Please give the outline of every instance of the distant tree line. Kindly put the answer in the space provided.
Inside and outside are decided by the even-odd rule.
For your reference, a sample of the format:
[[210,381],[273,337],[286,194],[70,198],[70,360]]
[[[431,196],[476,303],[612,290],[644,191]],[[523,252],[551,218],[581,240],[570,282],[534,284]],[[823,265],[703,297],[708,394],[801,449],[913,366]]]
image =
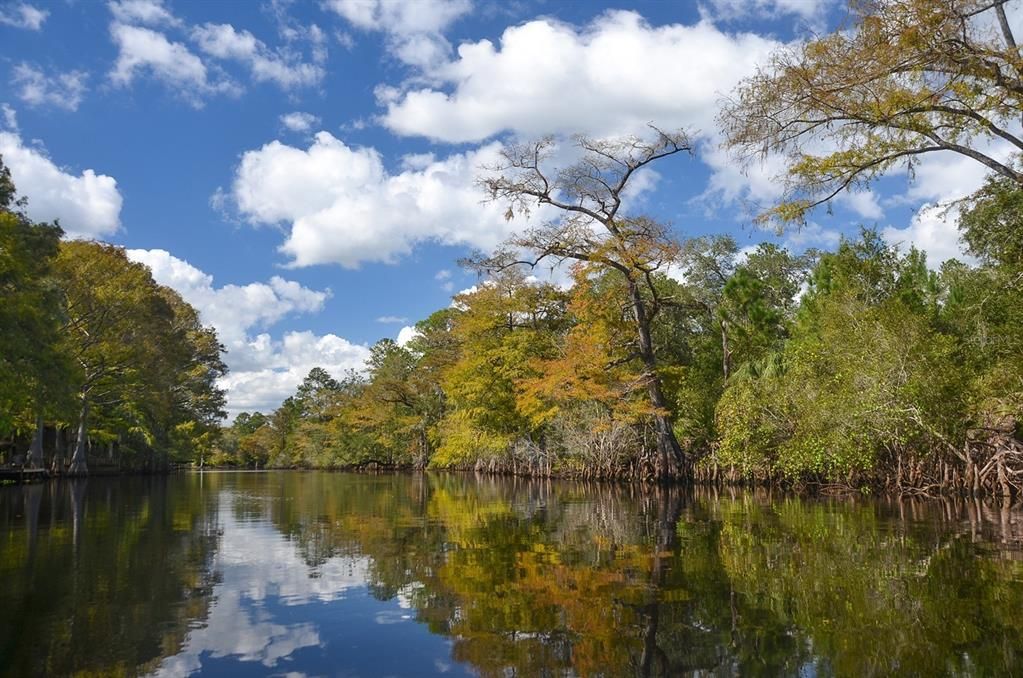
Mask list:
[[[692,150],[686,132],[651,128],[650,135],[613,140],[577,138],[577,162],[558,169],[553,139],[506,148],[503,162],[480,180],[493,199],[507,203],[509,216],[538,207],[558,214],[492,253],[465,261],[482,274],[480,286],[418,324],[416,337],[402,347],[387,339],[374,345],[368,370],[336,382],[320,370],[311,374],[297,394],[271,415],[244,415],[227,431],[217,458],[222,463],[323,467],[373,464],[667,480],[777,480],[848,487],[881,486],[906,492],[946,490],[1011,494],[1023,487],[1023,175],[1017,161],[1023,142],[1016,132],[1023,109],[1023,64],[1001,3],[976,0],[850,3],[848,22],[833,33],[781,49],[726,101],[719,120],[729,149],[743,168],[767,156],[783,160],[782,199],[756,213],[756,222],[797,229],[813,209],[902,165],[911,172],[921,156],[934,153],[957,154],[983,164],[992,174],[978,193],[949,206],[976,266],[952,260],[932,271],[920,250],[899,251],[869,228],[831,252],[792,253],[767,244],[743,257],[731,237],[678,238],[668,226],[626,211],[632,179],[651,164]],[[547,260],[571,271],[571,286],[539,282],[529,274]]]
[[659,478],[656,415],[666,417],[696,480],[773,480],[924,491],[945,488],[1016,492],[1023,469],[1020,423],[1023,408],[1023,259],[993,251],[983,244],[1000,225],[983,219],[999,183],[995,179],[963,219],[964,234],[982,263],[973,267],[951,260],[938,271],[929,270],[922,251],[901,253],[869,229],[832,252],[795,255],[768,243],[740,258],[735,241],[724,236],[686,241],[680,246],[681,281],[658,273],[647,295],[676,300],[651,322],[652,347],[659,360],[656,373],[667,407],[658,411],[649,398],[649,373],[636,353],[635,324],[622,276],[579,264],[570,289],[528,278],[517,266],[501,271],[416,326],[416,336],[403,347],[386,338],[373,346],[367,372],[336,380],[319,368],[312,371],[296,394],[270,415],[243,413],[225,433],[214,462],[251,466],[334,468],[365,465],[449,468],[610,478]]
[[25,214],[26,201],[18,199],[11,175],[0,159],[0,402],[0,459],[7,464],[76,475],[86,474],[91,464],[110,470],[153,470],[166,467],[171,460],[190,460],[213,447],[224,413],[224,393],[215,383],[226,371],[215,330],[202,325],[197,312],[173,290],[155,283],[147,266],[129,261],[122,248],[97,242],[61,240],[63,232],[58,224],[35,223]]

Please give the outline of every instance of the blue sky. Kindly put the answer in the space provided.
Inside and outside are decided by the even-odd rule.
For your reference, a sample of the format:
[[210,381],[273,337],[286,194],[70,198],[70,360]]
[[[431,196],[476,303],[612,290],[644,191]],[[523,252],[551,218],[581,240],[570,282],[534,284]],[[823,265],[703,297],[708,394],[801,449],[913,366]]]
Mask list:
[[954,228],[929,207],[977,187],[984,173],[959,158],[927,158],[911,183],[898,174],[816,216],[806,229],[779,237],[749,227],[743,201],[767,202],[777,195],[776,163],[743,175],[720,149],[713,119],[722,96],[778,47],[838,24],[844,8],[834,0],[707,0],[703,2],[482,2],[470,0],[352,0],[237,2],[7,2],[0,0],[0,151],[37,219],[59,218],[70,236],[102,239],[126,247],[133,258],[151,265],[158,281],[178,289],[220,332],[233,373],[225,380],[232,411],[273,408],[317,364],[337,373],[361,364],[372,341],[391,336],[449,302],[451,294],[476,282],[454,262],[472,249],[492,247],[524,222],[505,223],[499,206],[481,204],[472,178],[509,141],[577,132],[608,136],[636,132],[647,122],[689,129],[698,147],[694,157],[673,159],[646,176],[635,208],[672,223],[681,235],[732,233],[743,247],[773,239],[794,248],[831,247],[861,224],[878,225],[892,241],[925,247],[934,262],[959,253]]

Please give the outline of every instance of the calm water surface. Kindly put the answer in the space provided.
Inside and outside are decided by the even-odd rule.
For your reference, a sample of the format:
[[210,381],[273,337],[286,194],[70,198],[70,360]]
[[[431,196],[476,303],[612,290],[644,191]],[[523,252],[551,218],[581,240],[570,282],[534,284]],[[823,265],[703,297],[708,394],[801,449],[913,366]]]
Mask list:
[[435,475],[363,475],[296,473],[208,473],[156,478],[105,479],[0,488],[0,675],[420,676],[845,675],[1023,675],[1023,516],[1005,506],[970,502],[820,501],[738,492],[685,494],[630,487]]

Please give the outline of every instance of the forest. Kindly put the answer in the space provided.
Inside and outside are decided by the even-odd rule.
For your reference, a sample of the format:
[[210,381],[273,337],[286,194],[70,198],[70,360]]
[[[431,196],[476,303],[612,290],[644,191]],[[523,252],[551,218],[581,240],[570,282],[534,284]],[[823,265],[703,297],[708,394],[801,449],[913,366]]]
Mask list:
[[[1003,12],[1000,3],[919,1],[900,3],[853,3],[848,27],[780,51],[725,99],[717,122],[736,165],[748,170],[767,156],[785,161],[781,199],[750,214],[754,227],[797,232],[815,210],[896,170],[911,172],[923,154],[957,154],[982,164],[991,174],[976,194],[944,205],[970,255],[968,261],[929,262],[922,251],[889,242],[869,226],[831,251],[792,252],[771,243],[744,249],[730,236],[686,237],[687,225],[661,223],[632,208],[636,177],[698,152],[692,131],[651,128],[642,136],[613,139],[577,137],[566,164],[564,143],[548,138],[506,145],[501,166],[480,173],[479,186],[514,219],[533,211],[549,216],[497,248],[459,262],[479,275],[479,284],[417,324],[412,340],[376,342],[365,370],[341,376],[317,369],[272,413],[243,413],[220,429],[224,398],[216,383],[225,370],[215,333],[202,325],[195,311],[112,245],[61,241],[59,227],[29,222],[5,174],[0,272],[4,303],[0,355],[0,426],[17,442],[31,436],[28,455],[37,465],[51,448],[54,468],[83,473],[87,459],[145,468],[185,457],[203,465],[267,468],[437,468],[520,474],[689,482],[775,483],[825,490],[1017,494],[1023,487],[1023,175],[1020,169],[1023,63],[1008,25],[982,31],[968,20],[981,12]],[[1007,146],[1009,154],[991,152],[993,141]]]
[[[1000,3],[919,1],[903,3],[852,3],[850,26],[780,52],[725,101],[719,119],[727,148],[744,168],[769,155],[785,160],[782,199],[751,216],[759,226],[798,230],[813,210],[900,167],[910,170],[924,153],[955,153],[981,163],[991,174],[980,191],[947,206],[972,261],[928,262],[922,251],[901,249],[867,227],[832,251],[791,252],[770,244],[744,252],[731,237],[681,238],[679,230],[629,211],[629,181],[648,166],[695,149],[687,132],[652,129],[646,137],[614,140],[576,138],[576,164],[552,167],[556,141],[546,138],[506,149],[503,164],[479,180],[492,199],[508,205],[510,219],[532,208],[551,209],[559,215],[508,242],[503,249],[462,262],[480,273],[480,284],[416,325],[416,337],[402,346],[386,338],[375,345],[366,371],[337,381],[318,369],[273,414],[243,414],[226,430],[213,462],[260,467],[406,466],[589,477],[724,482],[786,482],[810,488],[1014,494],[1023,483],[1023,220],[1023,176],[1017,166],[1023,63]],[[552,261],[571,273],[569,282],[544,282],[533,275]],[[982,13],[998,14],[1000,29],[982,30],[970,21]],[[1009,159],[990,151],[992,139],[1010,145]]]
[[195,458],[218,439],[226,399],[216,380],[226,372],[215,331],[201,323],[198,313],[170,288],[156,284],[148,267],[129,261],[122,248],[98,242],[62,240],[60,224],[35,223],[25,215],[26,200],[18,199],[11,175],[0,159],[0,342],[0,452],[11,466],[48,469],[57,474],[86,475],[90,469],[108,472],[166,470],[170,463]]
[[[515,267],[502,271],[418,324],[416,337],[403,346],[387,338],[374,345],[367,371],[336,380],[317,368],[273,414],[242,413],[226,431],[211,462],[236,466],[336,468],[365,465],[444,468],[600,478],[657,478],[657,415],[667,415],[684,460],[690,460],[694,480],[763,481],[782,479],[818,485],[877,486],[906,491],[938,489],[1016,491],[1021,470],[1019,429],[1023,367],[1023,312],[1020,262],[998,260],[981,251],[985,263],[972,267],[953,261],[933,272],[919,250],[901,254],[871,230],[831,252],[796,255],[767,244],[740,259],[735,241],[725,237],[689,240],[679,248],[686,272],[683,282],[657,274],[645,294],[663,304],[650,325],[656,372],[646,372],[635,354],[634,317],[623,303],[623,280],[579,265],[570,289],[532,280]],[[963,223],[969,242],[982,241],[990,223],[976,221],[988,205],[981,202]],[[651,404],[649,382],[655,378],[668,408],[661,412]]]

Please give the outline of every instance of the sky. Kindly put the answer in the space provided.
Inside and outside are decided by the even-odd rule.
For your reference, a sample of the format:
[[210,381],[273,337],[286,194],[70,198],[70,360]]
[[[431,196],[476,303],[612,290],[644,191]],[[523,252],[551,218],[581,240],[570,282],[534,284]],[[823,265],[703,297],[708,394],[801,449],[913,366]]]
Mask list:
[[59,219],[69,238],[93,238],[123,246],[131,259],[150,265],[156,280],[177,290],[215,327],[226,348],[228,411],[270,411],[289,395],[312,367],[322,366],[337,376],[362,366],[375,340],[407,338],[413,325],[478,281],[456,261],[474,250],[490,250],[530,222],[504,219],[504,206],[486,202],[475,181],[506,144],[552,134],[567,149],[573,133],[604,137],[642,132],[648,123],[687,130],[696,147],[692,157],[674,157],[638,177],[631,208],[671,224],[680,237],[730,233],[744,249],[768,240],[798,250],[832,247],[864,226],[877,227],[892,244],[924,248],[932,265],[962,255],[953,220],[937,206],[977,189],[985,175],[980,165],[953,155],[926,156],[912,177],[897,172],[869,189],[844,196],[801,229],[778,235],[751,226],[748,205],[778,198],[776,161],[743,173],[721,148],[715,118],[723,97],[779,47],[840,25],[846,13],[839,0],[693,0],[689,2],[592,2],[445,0],[254,0],[250,2],[0,0],[0,152],[34,220]]

